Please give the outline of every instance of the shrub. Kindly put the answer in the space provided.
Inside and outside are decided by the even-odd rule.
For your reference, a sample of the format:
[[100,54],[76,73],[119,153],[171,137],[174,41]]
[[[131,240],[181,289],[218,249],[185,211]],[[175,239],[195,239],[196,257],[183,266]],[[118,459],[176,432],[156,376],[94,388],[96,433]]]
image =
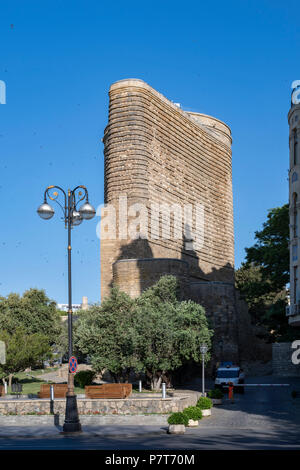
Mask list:
[[169,418],[168,419],[168,424],[182,424],[186,426],[188,425],[188,421],[189,419],[186,414],[185,414],[181,412],[176,412],[172,414],[171,414]]
[[206,397],[200,397],[197,402],[197,407],[204,410],[205,409],[211,409],[212,407],[212,402],[210,398]]
[[84,370],[76,373],[74,377],[74,385],[78,387],[83,388],[88,385],[91,385],[95,377],[95,372],[94,372],[90,370]]
[[212,399],[222,399],[224,396],[223,392],[219,389],[213,389],[215,390],[210,390],[207,394],[207,395],[210,399],[214,398]]
[[191,406],[184,409],[183,412],[188,418],[189,419],[196,421],[202,419],[202,412],[200,408],[196,406]]

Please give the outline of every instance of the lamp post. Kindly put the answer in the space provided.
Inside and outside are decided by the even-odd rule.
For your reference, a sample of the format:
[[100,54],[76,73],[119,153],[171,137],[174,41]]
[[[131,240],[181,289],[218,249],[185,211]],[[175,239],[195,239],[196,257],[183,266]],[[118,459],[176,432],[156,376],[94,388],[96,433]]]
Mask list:
[[[48,220],[54,216],[54,209],[48,203],[47,198],[57,203],[61,208],[63,212],[63,219],[65,223],[65,227],[68,231],[68,321],[68,351],[69,361],[72,356],[73,352],[72,323],[72,290],[71,267],[71,229],[75,226],[80,225],[83,220],[92,219],[96,213],[94,208],[90,204],[88,198],[88,192],[85,186],[80,185],[71,190],[69,189],[67,193],[59,186],[51,186],[47,187],[44,193],[44,201],[37,210],[38,214],[43,220]],[[68,370],[68,390],[66,396],[66,407],[65,420],[63,428],[63,432],[81,432],[81,426],[78,414],[76,394],[74,392],[74,375]],[[63,196],[63,205],[58,199],[60,192]],[[82,200],[84,202],[79,209],[78,206]]]
[[200,351],[202,358],[202,396],[205,396],[205,359],[205,354],[206,354],[208,349],[207,345],[203,343],[200,347]]

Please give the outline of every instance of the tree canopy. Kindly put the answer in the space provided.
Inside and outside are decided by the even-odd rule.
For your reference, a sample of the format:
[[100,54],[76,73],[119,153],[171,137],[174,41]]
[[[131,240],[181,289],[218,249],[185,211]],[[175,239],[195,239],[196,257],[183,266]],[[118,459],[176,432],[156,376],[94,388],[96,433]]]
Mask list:
[[75,342],[78,349],[90,357],[93,366],[96,371],[108,369],[116,381],[128,380],[129,374],[132,370],[137,373],[144,372],[153,388],[159,388],[162,379],[171,380],[171,373],[192,358],[195,362],[200,360],[200,345],[203,341],[210,347],[212,332],[208,327],[207,321],[203,307],[191,301],[180,302],[177,298],[178,286],[176,278],[172,276],[164,276],[152,287],[148,289],[136,299],[132,299],[116,287],[111,290],[111,295],[103,301],[102,306],[95,306],[80,317],[76,325],[76,337]]
[[12,292],[6,297],[0,297],[0,340],[4,341],[6,348],[6,364],[0,365],[0,373],[2,377],[10,376],[10,382],[12,374],[29,367],[34,367],[43,363],[43,360],[52,356],[51,347],[61,335],[62,328],[60,317],[57,313],[56,308],[56,303],[50,300],[47,296],[44,290],[30,289],[21,296]]
[[44,290],[30,289],[21,296],[12,292],[6,297],[0,297],[0,331],[4,330],[11,334],[18,328],[22,328],[22,330],[28,334],[33,334],[38,333],[46,336],[50,344],[54,344],[56,337],[60,334],[61,328],[61,322],[56,310],[56,303],[50,300],[47,296]]
[[6,351],[6,360],[5,364],[0,364],[0,378],[5,378],[10,375],[10,383],[13,374],[23,370],[28,367],[34,367],[32,366],[42,365],[43,361],[52,355],[51,349],[47,337],[39,333],[29,334],[25,333],[23,329],[19,327],[12,334],[5,331],[0,332],[0,340],[5,343]]
[[265,327],[270,341],[289,340],[294,338],[296,333],[294,329],[289,326],[285,313],[288,292],[286,286],[289,281],[289,206],[286,204],[281,207],[271,209],[268,213],[266,222],[263,225],[262,230],[255,232],[255,243],[252,247],[246,248],[246,260],[236,272],[236,285],[249,307],[249,311],[255,324]]

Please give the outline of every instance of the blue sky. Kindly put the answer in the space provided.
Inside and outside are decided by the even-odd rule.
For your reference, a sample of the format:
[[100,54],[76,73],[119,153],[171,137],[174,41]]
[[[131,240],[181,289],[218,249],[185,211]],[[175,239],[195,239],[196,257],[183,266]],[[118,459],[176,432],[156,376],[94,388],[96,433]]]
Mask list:
[[[30,287],[45,288],[49,296],[59,302],[67,302],[67,280],[66,233],[58,216],[47,223],[37,217],[36,208],[41,202],[44,188],[51,183],[67,188],[83,183],[88,187],[91,202],[96,206],[103,202],[103,146],[101,139],[107,122],[109,86],[112,82],[129,77],[141,78],[173,101],[181,103],[183,108],[212,115],[226,122],[233,131],[233,173],[236,267],[244,258],[244,248],[254,243],[254,233],[265,221],[268,209],[287,203],[288,194],[288,135],[287,114],[290,104],[291,82],[299,78],[299,4],[295,1],[199,1],[104,2],[93,0],[42,0],[12,0],[0,3],[0,79],[7,83],[7,105],[0,105],[0,205],[2,213],[0,239],[0,296],[12,291],[22,293]],[[73,230],[73,282],[74,302],[80,302],[83,295],[87,295],[90,302],[100,301],[100,250],[95,228],[98,220],[94,219]]]

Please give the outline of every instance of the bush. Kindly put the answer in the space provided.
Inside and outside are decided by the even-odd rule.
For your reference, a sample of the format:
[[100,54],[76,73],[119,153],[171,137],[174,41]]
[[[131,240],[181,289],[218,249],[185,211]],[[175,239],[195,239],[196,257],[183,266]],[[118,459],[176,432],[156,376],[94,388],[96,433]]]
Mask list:
[[191,406],[184,409],[183,412],[188,418],[189,419],[196,421],[202,419],[202,412],[200,408],[196,406]]
[[212,407],[212,402],[210,398],[206,397],[200,397],[197,402],[197,407],[204,410],[205,409],[211,409]]
[[207,394],[207,396],[211,399],[222,399],[224,396],[223,392],[219,389],[213,389],[215,390],[210,390]]
[[83,388],[88,385],[91,385],[95,377],[95,372],[94,372],[90,370],[84,370],[76,373],[74,377],[74,385],[77,387]]
[[186,414],[185,414],[181,412],[177,412],[172,414],[171,414],[169,418],[168,419],[168,424],[182,424],[186,426],[188,425],[188,421],[189,419]]

